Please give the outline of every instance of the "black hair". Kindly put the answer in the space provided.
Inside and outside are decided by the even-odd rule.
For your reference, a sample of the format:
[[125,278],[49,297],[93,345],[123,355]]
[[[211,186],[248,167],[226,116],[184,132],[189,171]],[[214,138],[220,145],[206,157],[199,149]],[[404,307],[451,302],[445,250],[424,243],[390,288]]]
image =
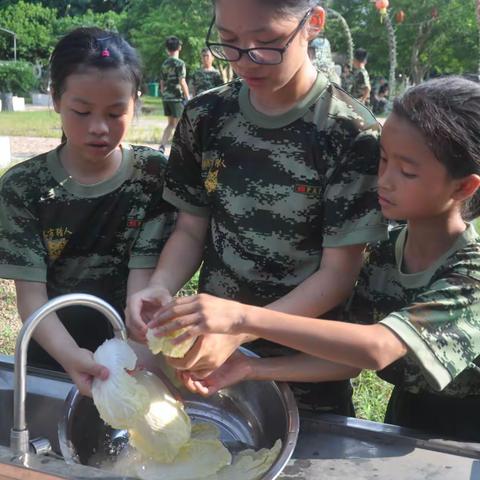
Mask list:
[[388,92],[389,88],[389,84],[388,83],[384,83],[386,84],[383,84],[379,87],[378,94],[386,94]]
[[132,84],[132,96],[137,100],[142,81],[142,69],[139,57],[135,49],[116,33],[93,27],[88,28],[78,28],[65,35],[56,45],[50,59],[50,75],[53,98],[59,99],[65,90],[67,77],[72,74],[84,71],[89,68],[95,68],[100,70],[115,69],[121,69]]
[[366,61],[368,57],[368,53],[366,49],[362,48],[357,48],[354,53],[354,57],[357,61],[362,62]]
[[166,44],[166,49],[170,52],[174,52],[180,49],[182,43],[178,37],[175,36],[171,36],[166,39],[165,46]]
[[210,49],[208,47],[204,47],[203,49],[202,47],[201,53],[202,55],[207,53],[210,54],[211,54]]
[[[435,79],[411,88],[405,92],[402,97],[395,99],[393,106],[393,113],[409,122],[418,129],[426,140],[431,150],[440,163],[444,165],[451,178],[458,179],[474,174],[480,175],[480,141],[478,136],[480,131],[480,85],[464,78],[455,76]],[[470,220],[480,215],[480,188],[473,197],[466,202],[463,209],[463,215],[466,220]]]
[[[283,15],[291,15],[297,17],[302,17],[309,9],[314,7],[319,4],[319,0],[256,0],[263,5],[273,7],[275,11]],[[213,0],[214,5],[216,2]]]

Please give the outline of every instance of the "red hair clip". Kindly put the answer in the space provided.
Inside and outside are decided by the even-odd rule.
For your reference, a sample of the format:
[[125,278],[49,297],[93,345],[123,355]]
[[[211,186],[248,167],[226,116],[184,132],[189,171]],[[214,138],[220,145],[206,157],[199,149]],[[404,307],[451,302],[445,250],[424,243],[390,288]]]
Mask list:
[[104,48],[101,53],[101,56],[104,57],[109,57],[110,55],[110,53],[108,49],[106,48]]

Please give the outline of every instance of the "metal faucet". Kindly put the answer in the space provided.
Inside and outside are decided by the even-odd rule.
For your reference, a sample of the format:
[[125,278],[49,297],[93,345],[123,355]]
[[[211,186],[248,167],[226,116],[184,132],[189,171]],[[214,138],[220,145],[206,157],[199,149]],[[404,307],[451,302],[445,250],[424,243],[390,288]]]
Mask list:
[[30,315],[23,325],[17,338],[15,352],[14,377],[15,377],[13,406],[14,412],[13,426],[10,436],[10,446],[16,456],[28,453],[29,449],[29,433],[26,424],[25,412],[26,390],[26,370],[28,345],[34,330],[41,321],[52,313],[64,307],[71,306],[88,306],[104,314],[113,326],[116,337],[127,340],[126,328],[122,319],[112,306],[103,300],[95,296],[86,294],[68,294],[52,299]]

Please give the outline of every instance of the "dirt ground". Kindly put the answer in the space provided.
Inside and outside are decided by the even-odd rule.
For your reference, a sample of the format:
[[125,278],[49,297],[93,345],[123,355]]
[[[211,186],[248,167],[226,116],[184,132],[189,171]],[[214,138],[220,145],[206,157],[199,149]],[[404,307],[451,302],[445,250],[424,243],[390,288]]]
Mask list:
[[14,162],[25,160],[39,154],[50,150],[56,147],[60,143],[60,139],[37,137],[20,137],[10,136],[10,144],[12,159]]
[[[60,139],[52,138],[10,136],[10,143],[12,162],[19,162],[53,149],[60,143]],[[167,155],[169,152],[169,146],[167,146]],[[150,144],[151,147],[157,147],[153,144]]]

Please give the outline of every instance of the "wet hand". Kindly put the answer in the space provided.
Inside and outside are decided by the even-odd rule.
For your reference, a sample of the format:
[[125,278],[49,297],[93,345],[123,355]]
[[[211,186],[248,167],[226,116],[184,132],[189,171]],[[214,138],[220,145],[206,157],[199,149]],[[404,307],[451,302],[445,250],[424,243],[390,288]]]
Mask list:
[[231,334],[239,333],[244,320],[244,306],[240,303],[222,299],[206,294],[201,294],[192,296],[176,298],[158,311],[147,327],[156,329],[156,335],[160,336],[169,334],[177,330],[187,327],[187,331],[176,339],[174,343],[180,343],[188,338],[198,337],[204,334],[212,333]]
[[234,335],[208,334],[198,338],[192,347],[183,358],[177,359],[166,357],[169,364],[174,368],[178,370],[188,370],[196,375],[197,378],[203,378],[208,376],[215,370],[225,363],[225,362],[240,345],[243,341],[243,337],[239,335]]
[[179,373],[179,377],[186,387],[193,392],[205,396],[209,396],[217,392],[221,389],[249,379],[252,374],[252,368],[251,359],[243,354],[237,351],[220,367],[205,378],[201,379],[194,373],[189,371],[183,371]]
[[109,376],[109,370],[105,367],[95,362],[92,352],[86,349],[79,348],[64,365],[65,370],[70,376],[81,394],[87,396],[92,396],[91,389],[94,378],[98,378],[102,380],[107,380]]
[[165,288],[158,286],[150,286],[129,296],[125,312],[126,325],[128,330],[129,336],[134,340],[141,343],[146,343],[147,323],[153,320],[155,315],[163,305],[167,305],[171,302],[172,298],[169,292]]

